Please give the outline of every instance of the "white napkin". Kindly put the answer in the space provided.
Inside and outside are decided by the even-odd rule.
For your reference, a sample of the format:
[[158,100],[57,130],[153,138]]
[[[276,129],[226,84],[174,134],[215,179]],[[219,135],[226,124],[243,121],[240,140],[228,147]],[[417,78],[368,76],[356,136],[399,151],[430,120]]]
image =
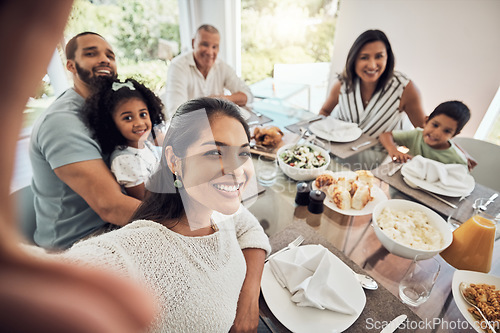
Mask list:
[[401,172],[404,177],[413,177],[424,181],[442,189],[457,192],[463,191],[466,192],[470,190],[470,182],[465,181],[467,177],[469,177],[467,166],[459,164],[446,164],[417,155],[403,166]]
[[291,300],[299,306],[309,306],[333,311],[350,315],[355,314],[356,310],[348,303],[349,297],[348,291],[342,289],[342,285],[336,275],[334,269],[333,254],[321,245],[318,245],[318,251],[307,256],[301,247],[288,251],[287,255],[282,255],[274,257],[269,260],[270,268],[276,279],[281,286],[286,288],[291,292],[292,296]]

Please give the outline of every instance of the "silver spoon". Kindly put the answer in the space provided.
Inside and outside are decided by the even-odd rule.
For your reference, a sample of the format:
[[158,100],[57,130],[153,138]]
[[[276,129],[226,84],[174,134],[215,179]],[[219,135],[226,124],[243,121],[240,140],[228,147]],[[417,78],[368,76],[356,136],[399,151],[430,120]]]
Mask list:
[[479,308],[466,297],[465,292],[465,291],[468,286],[466,283],[463,282],[459,284],[459,289],[462,296],[465,301],[476,309],[481,315],[484,320],[487,324],[489,328],[492,332],[496,332],[495,330]]
[[361,274],[360,274],[353,272],[356,277],[360,283],[363,288],[371,290],[375,290],[378,289],[378,283],[371,277],[367,275]]
[[483,211],[485,211],[487,210],[487,206],[491,203],[498,197],[498,193],[494,193],[486,202],[478,207],[477,208],[474,202],[473,207],[474,209],[478,208]]

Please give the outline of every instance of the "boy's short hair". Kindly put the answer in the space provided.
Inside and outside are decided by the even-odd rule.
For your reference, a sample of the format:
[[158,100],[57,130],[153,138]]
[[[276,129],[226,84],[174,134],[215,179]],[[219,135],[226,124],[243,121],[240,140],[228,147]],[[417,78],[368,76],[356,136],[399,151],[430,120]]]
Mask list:
[[432,119],[438,115],[443,114],[457,121],[457,128],[454,135],[458,134],[469,120],[471,115],[469,108],[463,103],[459,101],[448,101],[440,104],[435,108],[433,112],[429,115],[428,120]]

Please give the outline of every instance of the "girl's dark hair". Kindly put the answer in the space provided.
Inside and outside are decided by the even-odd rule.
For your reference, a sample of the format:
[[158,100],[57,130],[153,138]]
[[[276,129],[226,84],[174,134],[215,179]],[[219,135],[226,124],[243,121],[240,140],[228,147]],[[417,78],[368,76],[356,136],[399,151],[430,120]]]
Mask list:
[[362,48],[368,43],[377,41],[381,41],[385,44],[387,55],[387,63],[384,71],[378,81],[375,92],[383,88],[393,76],[395,63],[395,58],[389,41],[385,33],[379,30],[367,30],[358,37],[353,44],[348,54],[345,67],[342,74],[339,77],[340,80],[346,82],[347,92],[353,91],[355,77],[358,77],[355,70],[356,61]]
[[459,101],[448,101],[440,104],[435,108],[433,112],[429,115],[428,120],[430,120],[438,115],[443,114],[457,121],[457,128],[454,134],[455,135],[460,132],[469,120],[471,116],[469,108],[463,103]]
[[113,89],[113,83],[121,83],[119,79],[103,77],[99,79],[96,87],[91,96],[86,101],[82,112],[83,120],[101,147],[103,154],[110,154],[116,147],[127,146],[127,140],[119,131],[113,119],[113,113],[118,105],[132,98],[137,98],[143,101],[147,106],[153,128],[152,131],[153,138],[155,137],[154,130],[154,126],[161,124],[164,119],[162,111],[164,106],[161,101],[152,91],[142,84],[133,79],[127,79],[123,82],[133,84],[134,90],[132,90],[126,85],[122,85],[122,87]]
[[[165,137],[162,151],[165,152],[166,147],[170,146],[177,157],[181,158],[185,158],[187,149],[199,138],[199,134],[205,129],[209,122],[211,123],[221,116],[225,116],[233,118],[241,123],[250,142],[250,133],[248,125],[239,112],[238,106],[228,100],[205,97],[191,100],[181,105],[173,116]],[[175,177],[168,166],[168,162],[164,153],[163,153],[160,163],[156,172],[151,175],[146,185],[147,192],[144,200],[130,220],[146,219],[158,222],[163,222],[169,219],[176,219],[184,216],[184,208],[179,190],[184,192],[184,188],[179,189],[174,186]],[[202,117],[207,117],[208,121]],[[174,225],[166,227],[173,227]]]

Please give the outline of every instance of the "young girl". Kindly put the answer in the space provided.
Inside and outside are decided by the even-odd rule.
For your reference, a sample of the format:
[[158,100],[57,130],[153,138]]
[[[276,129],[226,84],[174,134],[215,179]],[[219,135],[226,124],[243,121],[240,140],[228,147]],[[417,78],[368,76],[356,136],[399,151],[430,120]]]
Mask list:
[[162,124],[163,120],[163,105],[161,101],[153,92],[143,85],[132,79],[126,79],[124,83],[116,79],[103,79],[98,88],[93,95],[88,98],[83,110],[84,120],[98,142],[104,155],[111,154],[110,161],[110,167],[119,184],[123,186],[127,194],[136,198],[142,200],[145,192],[144,182],[155,169],[159,161],[158,151],[147,139],[150,134],[156,140],[155,126]]
[[258,221],[240,202],[256,183],[249,145],[250,135],[248,126],[240,114],[237,106],[229,101],[209,98],[201,98],[188,101],[179,107],[172,119],[165,138],[159,167],[146,184],[148,191],[145,199],[132,218],[132,222],[121,228],[77,243],[63,255],[68,259],[113,270],[119,275],[138,279],[143,286],[150,289],[158,304],[158,313],[148,332],[229,332],[232,326],[236,332],[244,327],[256,332],[259,319],[258,303],[261,277],[266,252],[270,251],[269,241]]

